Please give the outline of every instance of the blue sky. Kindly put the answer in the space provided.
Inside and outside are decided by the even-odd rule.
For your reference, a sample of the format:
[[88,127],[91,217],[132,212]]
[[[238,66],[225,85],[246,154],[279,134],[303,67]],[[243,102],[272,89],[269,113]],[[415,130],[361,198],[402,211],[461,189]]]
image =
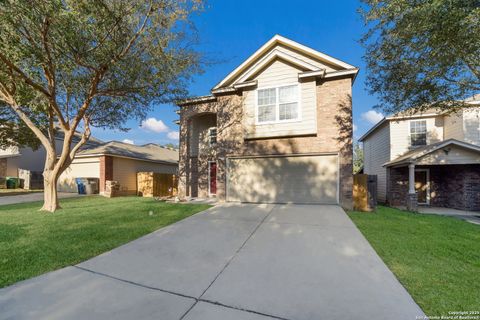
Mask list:
[[[314,0],[289,2],[291,5],[279,5],[283,0],[244,0],[240,1],[226,0],[210,0],[203,12],[194,16],[193,20],[198,30],[199,42],[197,49],[206,55],[207,59],[220,62],[206,67],[204,73],[195,77],[188,89],[191,95],[204,95],[210,93],[210,89],[272,37],[278,34],[361,68],[353,87],[353,110],[355,129],[354,135],[358,138],[379,119],[378,111],[370,110],[378,101],[365,90],[365,65],[362,59],[364,52],[358,41],[366,30],[360,17],[357,12],[360,2],[351,0],[334,1]],[[96,137],[105,140],[132,140],[135,144],[154,143],[165,144],[171,142],[177,144],[178,126],[172,122],[178,118],[173,105],[157,105],[149,115],[147,128],[140,128],[138,122],[132,121],[126,124],[131,129],[128,133],[96,129],[93,133]]]

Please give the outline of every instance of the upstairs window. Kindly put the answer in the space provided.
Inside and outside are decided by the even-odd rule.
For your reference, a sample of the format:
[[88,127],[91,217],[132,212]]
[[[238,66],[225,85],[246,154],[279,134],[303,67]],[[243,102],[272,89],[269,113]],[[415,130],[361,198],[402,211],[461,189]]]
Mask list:
[[297,120],[299,116],[298,85],[292,85],[288,86],[283,86],[274,88],[260,89],[257,92],[257,123],[268,123]]
[[414,121],[410,121],[410,132],[411,146],[423,146],[427,144],[427,137],[426,120],[418,120]]
[[208,131],[208,137],[209,145],[212,146],[216,144],[217,142],[217,128],[215,127],[210,127]]

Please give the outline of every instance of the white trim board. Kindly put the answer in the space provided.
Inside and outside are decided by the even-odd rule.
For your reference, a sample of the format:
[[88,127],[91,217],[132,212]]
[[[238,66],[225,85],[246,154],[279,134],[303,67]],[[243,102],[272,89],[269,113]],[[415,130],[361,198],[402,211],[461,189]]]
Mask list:
[[343,69],[352,69],[357,68],[349,64],[325,54],[321,52],[315,50],[296,42],[286,38],[279,35],[275,35],[275,36],[262,46],[217,84],[216,84],[212,90],[213,91],[225,85],[226,83],[246,70],[254,60],[258,58],[276,45],[278,44],[282,44],[287,47],[292,48],[304,54],[318,59],[337,66]]

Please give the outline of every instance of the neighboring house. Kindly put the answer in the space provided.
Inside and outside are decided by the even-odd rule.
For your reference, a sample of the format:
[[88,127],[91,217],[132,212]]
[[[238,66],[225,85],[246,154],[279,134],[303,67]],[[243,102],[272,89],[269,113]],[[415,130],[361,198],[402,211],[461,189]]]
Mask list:
[[445,207],[467,210],[480,210],[480,95],[465,100],[473,106],[452,114],[443,113],[432,110],[421,113],[401,114],[384,118],[359,139],[363,143],[364,155],[364,173],[378,176],[378,200],[394,206],[405,206],[414,210],[417,204]]
[[179,196],[184,197],[203,197],[216,196],[219,200],[261,203],[307,203],[340,204],[349,209],[352,205],[352,147],[351,90],[358,68],[283,37],[276,35],[216,85],[211,91],[211,95],[188,99],[179,103],[180,131]]
[[98,178],[100,183],[99,190],[101,194],[105,191],[105,180],[112,180],[118,181],[120,185],[120,193],[123,195],[131,195],[136,194],[137,188],[137,172],[141,172],[146,171],[150,172],[174,174],[178,174],[178,161],[179,155],[177,150],[170,149],[154,144],[148,144],[140,146],[114,141],[92,146],[87,146],[78,152],[73,162],[62,174],[59,179],[58,184],[59,191],[70,192],[77,192],[76,178]]
[[[13,177],[18,177],[18,170],[21,169],[39,172],[43,172],[46,158],[46,150],[41,144],[38,149],[34,150],[28,147],[11,147],[7,149],[0,149],[0,177],[10,176]],[[55,143],[57,154],[61,152],[63,144],[63,133],[58,133],[55,139]],[[91,137],[89,141],[87,142],[85,147],[91,147],[103,143],[103,141]],[[73,143],[79,142],[80,134],[78,134],[73,138]]]

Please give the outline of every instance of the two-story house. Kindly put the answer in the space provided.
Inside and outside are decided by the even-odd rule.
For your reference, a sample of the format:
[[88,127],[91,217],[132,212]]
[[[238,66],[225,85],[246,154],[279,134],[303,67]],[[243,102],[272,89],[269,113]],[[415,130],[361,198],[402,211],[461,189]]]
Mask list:
[[179,103],[180,133],[179,193],[181,197],[204,197],[215,196],[220,200],[259,203],[308,203],[339,204],[350,209],[352,202],[352,146],[351,87],[358,71],[356,67],[283,37],[276,35],[216,85],[210,95],[188,99]]
[[418,204],[454,208],[464,210],[480,210],[480,95],[465,100],[472,106],[453,113],[439,112],[432,110],[421,113],[406,113],[384,118],[374,126],[359,139],[363,143],[364,157],[364,173],[377,175],[378,200],[393,206],[404,206],[415,211]]

